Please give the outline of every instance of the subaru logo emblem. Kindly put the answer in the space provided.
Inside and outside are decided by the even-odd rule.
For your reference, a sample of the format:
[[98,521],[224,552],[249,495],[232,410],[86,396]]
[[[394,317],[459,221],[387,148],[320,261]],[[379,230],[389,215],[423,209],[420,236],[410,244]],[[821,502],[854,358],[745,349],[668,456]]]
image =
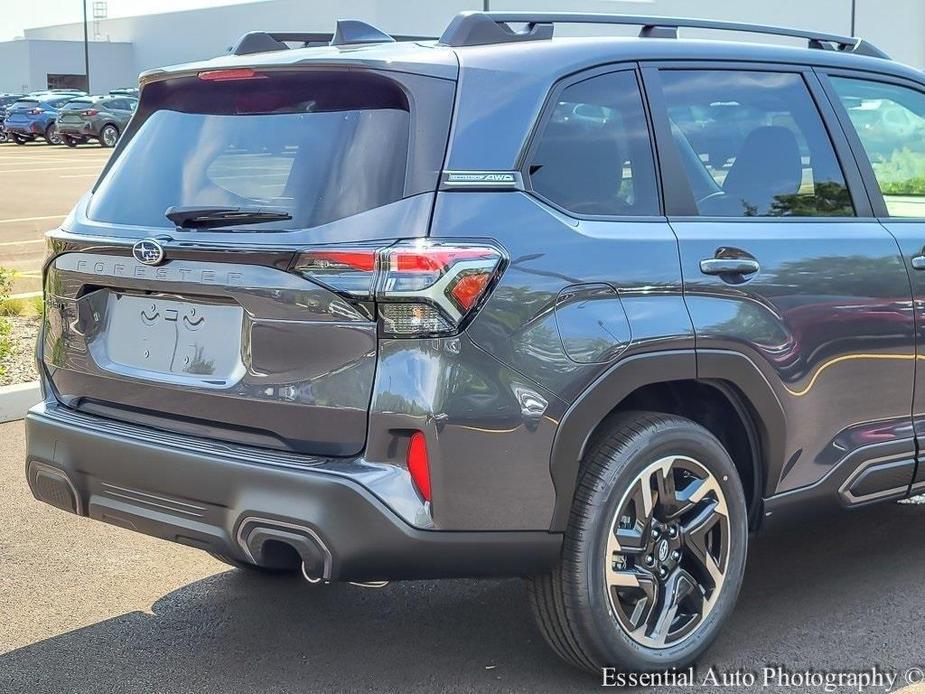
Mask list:
[[134,258],[141,263],[148,265],[157,265],[163,262],[165,257],[165,253],[163,247],[156,241],[152,239],[145,239],[135,243],[132,250]]

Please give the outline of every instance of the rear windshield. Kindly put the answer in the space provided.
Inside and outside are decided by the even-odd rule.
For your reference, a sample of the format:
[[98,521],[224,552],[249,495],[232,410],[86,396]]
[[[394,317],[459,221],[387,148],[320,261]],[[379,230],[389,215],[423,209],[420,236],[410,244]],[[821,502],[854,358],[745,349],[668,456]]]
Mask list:
[[13,104],[12,108],[33,108],[37,106],[39,102],[36,100],[19,100]]
[[74,100],[66,103],[66,108],[75,110],[88,108],[92,106],[94,102],[91,100]]
[[410,115],[404,91],[391,81],[373,74],[286,72],[235,79],[205,80],[198,76],[149,84],[140,108],[142,123],[98,185],[88,211],[90,218],[104,222],[172,228],[173,224],[163,215],[171,206],[284,207],[292,216],[291,220],[247,226],[249,230],[311,228],[401,199],[403,194],[408,151]]

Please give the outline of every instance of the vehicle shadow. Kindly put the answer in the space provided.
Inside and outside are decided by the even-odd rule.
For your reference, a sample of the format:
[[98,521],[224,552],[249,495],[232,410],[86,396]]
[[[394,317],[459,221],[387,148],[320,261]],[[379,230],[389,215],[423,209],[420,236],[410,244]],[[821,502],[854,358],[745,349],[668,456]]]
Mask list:
[[[561,664],[545,645],[531,620],[521,580],[419,582],[395,583],[383,589],[363,589],[347,585],[309,586],[295,577],[271,578],[229,571],[190,584],[159,599],[150,613],[135,612],[56,636],[0,656],[0,689],[4,692],[126,692],[511,691],[596,690],[601,680]],[[703,660],[702,667],[757,669],[768,663],[821,670],[919,666],[925,643],[915,606],[925,602],[925,545],[922,541],[925,506],[889,505],[754,538],[745,583],[733,621]]]

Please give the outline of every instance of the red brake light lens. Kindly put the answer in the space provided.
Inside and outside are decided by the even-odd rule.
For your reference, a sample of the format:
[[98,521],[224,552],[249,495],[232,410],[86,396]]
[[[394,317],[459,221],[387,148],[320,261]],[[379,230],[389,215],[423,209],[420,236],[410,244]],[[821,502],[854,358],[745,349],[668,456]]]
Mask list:
[[256,72],[253,68],[233,68],[229,69],[225,69],[205,71],[198,73],[198,79],[206,81],[229,81],[255,79],[265,78],[267,75]]
[[29,111],[30,115],[40,115],[43,113],[43,109],[39,108],[41,107],[36,107]]
[[428,453],[425,436],[419,431],[413,434],[410,440],[407,455],[407,467],[415,485],[425,501],[431,502],[431,490]]
[[84,111],[82,115],[90,117],[94,116],[98,114],[98,110],[94,109],[89,109],[85,111]]

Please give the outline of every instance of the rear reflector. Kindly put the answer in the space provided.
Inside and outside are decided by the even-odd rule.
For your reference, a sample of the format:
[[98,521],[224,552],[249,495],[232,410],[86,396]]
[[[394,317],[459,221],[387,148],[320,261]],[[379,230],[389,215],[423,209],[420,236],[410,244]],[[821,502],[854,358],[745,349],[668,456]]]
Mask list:
[[267,76],[257,72],[251,68],[235,68],[228,69],[205,71],[198,73],[199,80],[210,81],[224,81],[243,80],[264,78]]
[[384,335],[398,337],[416,337],[450,335],[459,331],[487,294],[502,270],[504,257],[500,250],[491,246],[444,241],[439,243],[419,240],[398,242],[383,248],[357,246],[337,247],[321,247],[303,252],[295,259],[291,270],[343,294],[376,302]]
[[413,434],[410,440],[407,455],[407,467],[414,483],[424,500],[431,502],[431,491],[428,454],[424,434],[419,431]]

